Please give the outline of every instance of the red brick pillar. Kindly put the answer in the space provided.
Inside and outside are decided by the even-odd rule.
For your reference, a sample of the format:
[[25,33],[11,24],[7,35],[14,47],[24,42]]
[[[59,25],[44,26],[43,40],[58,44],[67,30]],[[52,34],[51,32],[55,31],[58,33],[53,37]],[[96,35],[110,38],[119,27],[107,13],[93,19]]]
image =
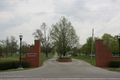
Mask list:
[[30,65],[30,67],[39,67],[40,66],[40,62],[41,58],[40,60],[41,55],[40,57],[41,48],[40,41],[39,40],[35,40],[35,46],[30,46],[30,52],[26,52],[26,58],[22,58],[22,60],[24,60],[29,61]]
[[110,50],[109,52],[107,46],[104,46],[103,44],[103,40],[97,40],[95,44],[96,46],[96,66],[101,67],[109,67],[109,64],[111,60],[118,60],[118,58],[112,58],[112,52]]
[[108,51],[107,46],[104,46],[103,44],[103,40],[97,40],[96,43],[96,66],[101,67],[108,67],[111,60],[112,54],[112,52],[110,51]]

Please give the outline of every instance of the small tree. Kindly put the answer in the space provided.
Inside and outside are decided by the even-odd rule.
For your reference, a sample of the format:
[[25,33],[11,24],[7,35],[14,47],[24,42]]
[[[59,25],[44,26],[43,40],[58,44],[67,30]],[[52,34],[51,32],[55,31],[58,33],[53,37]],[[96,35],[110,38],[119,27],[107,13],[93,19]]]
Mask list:
[[10,46],[10,50],[11,56],[15,53],[16,53],[18,49],[17,50],[18,44],[17,46],[17,41],[14,36],[11,36],[10,39],[11,39]]
[[8,52],[10,52],[10,41],[8,36],[6,39],[7,40],[0,40],[1,44],[2,42],[3,51],[6,55],[6,59],[8,55]]

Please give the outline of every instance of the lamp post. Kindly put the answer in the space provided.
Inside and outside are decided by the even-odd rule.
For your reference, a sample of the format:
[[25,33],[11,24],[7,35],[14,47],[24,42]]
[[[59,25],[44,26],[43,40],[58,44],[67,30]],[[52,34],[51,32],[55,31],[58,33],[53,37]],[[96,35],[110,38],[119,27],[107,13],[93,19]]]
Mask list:
[[[119,60],[120,58],[120,32],[118,36],[119,48]],[[120,64],[119,67],[120,69]]]
[[22,34],[19,35],[20,41],[20,63],[18,68],[23,68],[21,62],[21,43],[23,36]]

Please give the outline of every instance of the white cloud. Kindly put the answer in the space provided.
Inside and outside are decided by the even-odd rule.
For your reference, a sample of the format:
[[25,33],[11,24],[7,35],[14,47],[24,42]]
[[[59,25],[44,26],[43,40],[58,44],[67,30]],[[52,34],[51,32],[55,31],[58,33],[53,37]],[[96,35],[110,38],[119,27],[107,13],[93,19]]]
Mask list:
[[71,22],[75,29],[78,35],[79,37],[80,35],[80,43],[83,44],[86,42],[86,38],[90,36],[91,36],[92,28],[95,28],[95,36],[101,37],[104,33],[109,33],[113,35],[117,35],[119,33],[120,25],[120,20],[116,21],[116,20],[120,18],[119,9],[120,11],[120,2],[117,0],[74,0],[31,0],[15,0],[11,1],[7,0],[1,0],[0,3],[1,4],[0,11],[0,35],[1,39],[6,39],[7,36],[15,35],[14,36],[19,39],[18,37],[20,33],[22,33],[24,37],[23,36],[23,40],[32,45],[34,38],[32,35],[32,34],[36,29],[40,28],[40,26],[44,21],[47,25],[47,27],[51,27],[51,25],[59,21],[60,16],[64,16]]
[[3,24],[9,22],[10,20],[15,18],[16,17],[12,14],[4,14],[8,12],[5,11],[3,12],[1,12],[0,17],[0,24]]

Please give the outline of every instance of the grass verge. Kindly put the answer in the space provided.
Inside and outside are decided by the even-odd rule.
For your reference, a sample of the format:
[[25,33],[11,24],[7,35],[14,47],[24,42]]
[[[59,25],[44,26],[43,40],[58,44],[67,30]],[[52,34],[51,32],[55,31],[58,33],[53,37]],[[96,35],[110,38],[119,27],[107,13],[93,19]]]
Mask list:
[[43,65],[45,60],[52,58],[53,58],[55,54],[50,53],[49,55],[48,53],[48,58],[46,58],[46,54],[45,53],[41,53],[41,67]]
[[7,72],[16,71],[20,71],[33,69],[38,68],[36,67],[30,67],[32,68],[28,68],[18,69],[12,69],[4,70],[0,70],[0,72]]
[[110,68],[106,67],[108,68],[102,68],[110,71],[120,72],[120,69],[116,68]]
[[92,63],[91,61],[91,57],[84,55],[78,55],[77,57],[73,57],[73,56],[70,58],[82,60],[91,64],[92,65],[96,66],[96,58],[94,57],[92,57]]
[[[84,55],[80,55],[76,57],[74,57],[72,56],[73,59],[77,59],[82,60],[91,64],[92,65],[96,66],[96,58],[94,57],[92,57],[92,62],[90,61],[91,59],[91,57]],[[106,67],[101,69],[105,69],[111,71],[120,72],[120,69],[116,68],[115,68]]]
[[[48,54],[48,58],[46,58],[46,54],[45,53],[41,53],[41,66],[42,66],[45,60],[52,58],[55,54],[50,53]],[[15,57],[8,57],[6,58],[4,57],[0,59],[0,62],[10,61],[19,60],[19,57],[17,56]],[[18,69],[14,69],[4,70],[0,70],[0,72],[4,72],[17,71],[21,71],[25,70],[34,69],[38,67],[31,67],[29,68]]]
[[59,56],[56,60],[57,62],[59,60]]

